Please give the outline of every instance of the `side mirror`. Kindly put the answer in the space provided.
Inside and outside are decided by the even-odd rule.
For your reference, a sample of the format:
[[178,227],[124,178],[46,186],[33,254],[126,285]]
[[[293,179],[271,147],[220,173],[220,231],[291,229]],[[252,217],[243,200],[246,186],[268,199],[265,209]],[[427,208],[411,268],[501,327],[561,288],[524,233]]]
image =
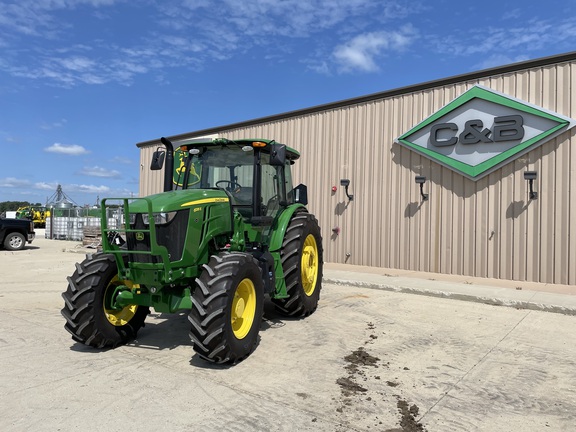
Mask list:
[[162,169],[166,152],[163,150],[157,149],[153,154],[151,163],[150,168],[150,170],[158,170]]
[[298,186],[294,188],[293,192],[294,196],[294,202],[296,203],[300,203],[304,205],[308,205],[307,192],[307,186],[303,184],[299,184]]
[[270,145],[270,162],[269,162],[271,166],[284,166],[286,162],[286,146],[282,144],[274,143]]

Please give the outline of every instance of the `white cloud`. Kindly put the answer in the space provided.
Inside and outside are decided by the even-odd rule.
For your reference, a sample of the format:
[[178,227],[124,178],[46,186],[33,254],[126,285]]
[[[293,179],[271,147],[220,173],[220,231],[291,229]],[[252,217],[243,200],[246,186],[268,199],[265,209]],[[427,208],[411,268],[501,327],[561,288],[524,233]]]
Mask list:
[[41,129],[45,130],[49,130],[57,128],[63,127],[66,125],[67,121],[66,119],[61,119],[60,121],[56,121],[51,123],[43,123],[40,125]]
[[117,156],[116,156],[110,160],[111,163],[115,163],[126,164],[126,165],[134,163],[135,160],[133,159]]
[[51,146],[44,149],[44,151],[53,153],[57,153],[76,156],[91,153],[83,147],[78,145],[65,145],[58,143],[56,143]]
[[308,68],[313,71],[320,74],[325,75],[331,75],[331,71],[328,62],[324,60],[319,60],[311,59],[309,60],[305,60],[304,63],[308,64]]
[[530,58],[527,55],[509,56],[501,54],[496,54],[486,58],[481,62],[475,65],[474,65],[472,69],[477,70],[485,69],[514,63],[528,60]]
[[58,182],[47,183],[45,182],[38,182],[34,184],[34,188],[42,190],[47,190],[55,192],[56,191],[59,184]]
[[92,167],[84,167],[81,172],[81,174],[88,176],[106,178],[111,178],[120,177],[120,172],[115,170],[106,169],[98,166]]
[[86,5],[98,8],[100,7],[113,5],[118,0],[22,0],[9,4],[2,4],[0,11],[0,26],[10,31],[30,36],[40,37],[49,39],[53,38],[60,32],[71,26],[64,21],[55,19],[53,12],[64,9],[73,9],[77,7]]
[[[435,55],[449,54],[456,57],[501,55],[513,58],[544,48],[553,47],[555,51],[570,50],[576,38],[576,25],[570,17],[548,21],[535,19],[522,21],[523,8],[518,8],[503,12],[490,28],[479,23],[477,27],[456,21],[449,27],[431,26],[423,12],[431,8],[420,1],[378,0],[252,0],[239,4],[237,0],[175,0],[134,2],[134,15],[142,19],[138,28],[143,29],[125,38],[116,37],[125,26],[117,9],[110,7],[124,0],[20,0],[0,7],[0,46],[4,46],[0,70],[10,75],[66,88],[82,85],[98,85],[113,83],[130,86],[138,76],[149,75],[158,82],[167,83],[164,72],[177,67],[197,71],[212,63],[250,55],[258,61],[284,63],[298,61],[317,73],[328,75],[337,69],[341,72],[376,72],[388,53],[410,48],[418,36],[412,27],[402,28],[407,18],[420,14],[422,25],[443,33],[425,34],[424,27],[420,29],[422,44],[419,48]],[[105,21],[107,32],[103,32],[96,38],[87,39],[79,27],[82,23],[70,21],[68,11],[81,8],[89,13],[87,19]],[[390,30],[391,23],[401,30]],[[522,22],[513,28],[513,22]]]
[[5,178],[0,178],[0,187],[14,188],[18,188],[29,187],[31,183],[28,180],[20,179],[12,177],[9,177]]
[[137,192],[125,188],[115,189],[105,185],[83,184],[68,184],[57,181],[47,181],[34,182],[10,177],[5,178],[0,178],[0,188],[5,188],[2,195],[9,198],[4,199],[17,200],[21,196],[34,196],[38,202],[43,202],[48,199],[48,196],[54,196],[59,184],[68,198],[79,203],[84,202],[95,202],[97,194],[101,199],[108,196],[127,197],[138,196]]
[[340,66],[341,70],[345,72],[357,70],[365,72],[373,72],[379,69],[377,62],[382,55],[387,51],[398,51],[404,49],[412,43],[416,36],[414,32],[410,27],[405,30],[397,32],[374,32],[357,35],[349,41],[335,48],[333,54],[335,60]]
[[[138,75],[154,73],[157,79],[166,68],[183,68],[199,71],[208,62],[221,62],[246,53],[256,46],[264,59],[273,55],[276,62],[284,62],[296,53],[304,58],[311,57],[313,52],[323,41],[333,45],[332,39],[338,34],[366,32],[368,28],[379,27],[385,22],[421,12],[423,7],[417,2],[406,3],[398,0],[311,0],[251,0],[239,6],[237,0],[170,0],[159,2],[144,2],[136,4],[138,16],[154,16],[154,26],[144,21],[140,27],[149,29],[133,35],[131,44],[121,44],[113,37],[114,31],[102,33],[98,39],[85,40],[80,38],[79,23],[68,21],[63,14],[64,10],[92,8],[91,19],[106,20],[107,28],[114,29],[123,25],[115,14],[105,14],[107,7],[119,2],[114,0],[22,0],[0,9],[0,41],[14,41],[13,34],[20,34],[26,43],[26,49],[5,50],[6,56],[0,60],[0,69],[13,76],[33,80],[43,80],[53,85],[68,88],[83,84],[98,85],[114,82],[130,86]],[[299,45],[307,37],[310,50],[302,51]],[[326,68],[314,67],[323,74]]]
[[86,57],[72,56],[73,57],[57,59],[64,68],[76,72],[86,71],[91,69],[95,67],[95,62],[90,59]]
[[99,193],[97,194],[105,193],[109,193],[111,189],[107,186],[101,185],[100,186],[94,185],[88,185],[80,184],[82,185],[74,184],[70,184],[65,187],[67,191],[73,192],[90,193]]
[[557,20],[553,23],[546,20],[538,20],[534,19],[527,22],[522,27],[495,27],[471,29],[458,36],[434,37],[429,38],[434,51],[441,54],[448,54],[456,56],[506,56],[512,58],[521,56],[528,57],[526,53],[549,47],[557,51],[573,46],[576,38],[576,23],[573,19]]

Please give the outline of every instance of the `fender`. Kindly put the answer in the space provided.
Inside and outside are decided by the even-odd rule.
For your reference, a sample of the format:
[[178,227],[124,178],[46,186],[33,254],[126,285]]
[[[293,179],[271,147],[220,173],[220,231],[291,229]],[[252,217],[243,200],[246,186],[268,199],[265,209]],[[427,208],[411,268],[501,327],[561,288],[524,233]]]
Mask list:
[[289,206],[283,211],[281,213],[276,223],[277,227],[273,231],[270,239],[269,250],[271,252],[279,251],[281,249],[283,241],[286,231],[288,225],[293,215],[297,210],[302,209],[307,210],[303,204],[296,203]]

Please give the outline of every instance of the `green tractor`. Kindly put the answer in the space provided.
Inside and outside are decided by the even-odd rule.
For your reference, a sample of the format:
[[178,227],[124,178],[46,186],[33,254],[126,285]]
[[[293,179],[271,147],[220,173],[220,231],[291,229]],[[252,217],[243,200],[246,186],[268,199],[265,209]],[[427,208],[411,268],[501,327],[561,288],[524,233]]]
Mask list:
[[[193,348],[200,357],[215,363],[235,363],[247,357],[256,347],[263,313],[264,298],[267,294],[279,312],[292,317],[306,317],[316,310],[320,295],[322,275],[322,239],[317,219],[307,211],[307,189],[305,185],[293,187],[290,167],[301,156],[294,149],[270,140],[194,139],[173,143],[162,137],[162,146],[154,152],[150,169],[157,170],[164,168],[164,192],[141,198],[109,198],[102,200],[102,251],[88,256],[76,268],[63,295],[65,303],[62,313],[66,320],[65,327],[75,341],[97,348],[115,347],[133,340],[153,307],[159,313],[173,313],[188,310]],[[123,223],[116,227],[108,219],[109,212],[116,212]]]

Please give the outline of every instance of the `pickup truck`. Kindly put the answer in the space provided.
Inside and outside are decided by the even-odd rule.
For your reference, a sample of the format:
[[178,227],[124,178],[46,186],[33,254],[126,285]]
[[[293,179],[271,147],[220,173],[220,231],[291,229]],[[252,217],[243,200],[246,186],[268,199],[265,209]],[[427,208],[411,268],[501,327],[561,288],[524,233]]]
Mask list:
[[34,225],[33,221],[26,219],[17,219],[1,218],[0,216],[0,246],[4,246],[8,250],[22,250],[25,246],[26,242],[31,243],[35,237]]

